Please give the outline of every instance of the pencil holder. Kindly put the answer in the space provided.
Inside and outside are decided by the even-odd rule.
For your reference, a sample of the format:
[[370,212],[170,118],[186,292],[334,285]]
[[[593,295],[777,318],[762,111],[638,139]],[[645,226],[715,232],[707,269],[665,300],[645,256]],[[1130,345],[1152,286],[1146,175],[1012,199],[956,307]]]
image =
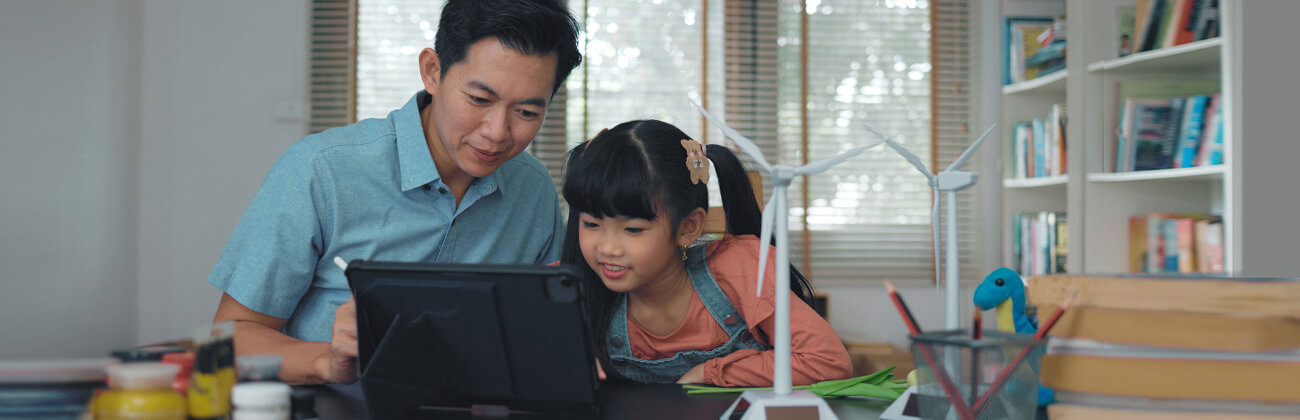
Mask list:
[[[1046,340],[1035,340],[1033,334],[1010,334],[998,332],[987,332],[978,340],[972,340],[970,329],[931,332],[911,337],[911,347],[917,368],[917,406],[921,417],[927,419],[1035,419],[1039,378],[1037,371]],[[1031,348],[1028,357],[1008,369],[1008,365],[1026,348]],[[969,416],[962,416],[963,409]]]

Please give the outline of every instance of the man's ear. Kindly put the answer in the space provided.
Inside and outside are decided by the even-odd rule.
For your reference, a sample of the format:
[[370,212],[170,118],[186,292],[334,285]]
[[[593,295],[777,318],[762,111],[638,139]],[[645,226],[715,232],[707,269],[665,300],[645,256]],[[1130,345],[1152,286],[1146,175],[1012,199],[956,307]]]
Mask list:
[[695,242],[703,232],[706,213],[703,208],[697,208],[686,216],[679,224],[678,228],[677,243],[684,248]]
[[438,57],[434,50],[430,48],[425,48],[420,53],[418,57],[420,74],[426,92],[431,95],[435,95],[441,79],[441,69]]

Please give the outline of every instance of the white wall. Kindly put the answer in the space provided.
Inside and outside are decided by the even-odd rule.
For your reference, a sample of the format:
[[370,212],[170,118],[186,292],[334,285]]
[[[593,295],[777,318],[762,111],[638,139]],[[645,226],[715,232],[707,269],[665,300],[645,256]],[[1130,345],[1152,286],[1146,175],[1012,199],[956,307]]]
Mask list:
[[307,1],[261,1],[179,2],[168,0],[144,1],[142,112],[140,155],[140,231],[138,310],[139,343],[188,337],[196,327],[210,323],[221,292],[204,282],[238,221],[272,164],[289,145],[305,135],[304,120],[277,120],[272,117],[273,102],[304,100],[307,69]]
[[131,344],[135,338],[136,215],[138,191],[135,181],[139,147],[139,2],[121,1],[68,2],[0,1],[0,110],[0,246],[0,358],[77,357],[106,355],[107,349]]

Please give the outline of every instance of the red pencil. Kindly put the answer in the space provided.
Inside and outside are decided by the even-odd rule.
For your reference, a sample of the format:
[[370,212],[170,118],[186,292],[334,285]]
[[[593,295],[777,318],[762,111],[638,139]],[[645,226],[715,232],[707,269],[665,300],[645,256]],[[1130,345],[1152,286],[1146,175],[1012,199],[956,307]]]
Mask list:
[[979,308],[975,308],[973,313],[972,334],[972,341],[970,349],[971,358],[970,379],[969,377],[970,387],[968,391],[969,399],[972,404],[976,401],[979,383],[978,379],[979,365],[979,350],[977,343],[982,337],[982,313]]
[[[926,344],[917,343],[923,358],[932,371],[962,420],[974,420],[973,412],[963,400],[958,390],[947,374],[944,367],[935,363],[935,358],[930,351],[930,347]],[[884,281],[887,291],[912,335],[916,336],[921,334],[921,330],[912,314],[891,282]]]
[[[988,408],[986,406],[991,397],[1005,382],[1014,370],[1027,356],[1034,346],[1026,346],[1003,370],[991,385],[989,389],[984,392],[978,401],[974,404],[974,411],[979,414]],[[1075,290],[1057,309],[1052,316],[1045,324],[1041,325],[1034,337],[1034,341],[1038,341],[1044,338],[1050,330],[1059,319],[1065,310],[1070,306],[1077,295],[1079,291]]]

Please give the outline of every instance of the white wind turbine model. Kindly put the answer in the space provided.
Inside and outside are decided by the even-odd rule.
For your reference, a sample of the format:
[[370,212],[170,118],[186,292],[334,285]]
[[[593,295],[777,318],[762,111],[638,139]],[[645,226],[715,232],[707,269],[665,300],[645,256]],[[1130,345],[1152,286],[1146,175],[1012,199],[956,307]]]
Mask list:
[[[934,235],[935,253],[935,263],[939,264],[938,251],[938,238],[940,226],[938,212],[940,191],[947,192],[947,214],[946,263],[946,307],[945,328],[951,330],[960,328],[960,319],[957,239],[956,192],[974,185],[978,180],[978,173],[960,170],[966,161],[972,156],[973,152],[994,130],[996,124],[990,127],[947,168],[937,174],[931,173],[917,156],[913,154],[893,140],[867,126],[866,129],[880,138],[887,145],[901,155],[927,177],[928,182],[934,191],[932,218],[932,231]],[[936,265],[936,287],[938,287],[939,269]]]
[[760,256],[758,268],[758,293],[761,294],[773,224],[776,229],[776,311],[774,343],[775,356],[774,360],[773,389],[769,391],[747,391],[722,415],[721,419],[730,419],[737,410],[744,410],[743,419],[755,420],[766,419],[766,407],[802,407],[809,410],[816,410],[816,415],[808,418],[833,419],[837,418],[822,398],[806,390],[792,391],[791,374],[791,352],[789,314],[789,275],[787,189],[794,176],[818,174],[882,142],[878,142],[854,148],[833,157],[809,163],[799,167],[771,164],[764,159],[761,151],[753,142],[718,119],[692,100],[693,105],[707,118],[710,123],[716,126],[759,166],[770,175],[773,189],[762,213]]

